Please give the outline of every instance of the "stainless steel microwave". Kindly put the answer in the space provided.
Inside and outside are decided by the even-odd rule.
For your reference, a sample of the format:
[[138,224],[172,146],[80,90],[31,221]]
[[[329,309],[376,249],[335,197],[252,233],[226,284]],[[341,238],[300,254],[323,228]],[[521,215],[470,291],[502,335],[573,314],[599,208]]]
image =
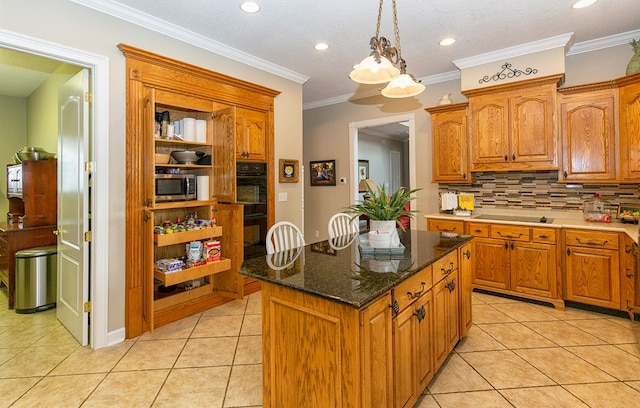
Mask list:
[[195,174],[155,174],[155,202],[181,201],[196,200],[196,178]]

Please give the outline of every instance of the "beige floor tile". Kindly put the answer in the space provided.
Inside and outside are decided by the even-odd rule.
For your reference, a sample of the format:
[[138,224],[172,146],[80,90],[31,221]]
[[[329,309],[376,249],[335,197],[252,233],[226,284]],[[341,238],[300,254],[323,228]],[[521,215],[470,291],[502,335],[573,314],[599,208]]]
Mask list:
[[614,323],[631,330],[636,329],[640,329],[640,322],[636,321],[633,321],[626,317],[621,317],[607,316],[606,319],[607,320],[613,323]]
[[228,379],[231,370],[231,366],[218,367],[196,368],[178,369],[172,370],[154,402],[153,407],[189,408],[201,406],[205,406],[211,408],[218,408],[222,407]]
[[246,314],[262,314],[262,295],[261,291],[248,295]]
[[511,404],[495,390],[489,391],[482,391],[459,393],[433,395],[440,408],[478,408],[482,407],[503,408],[512,408]]
[[589,408],[573,395],[560,386],[550,386],[548,387],[543,387],[521,388],[500,390],[500,393],[512,404],[517,408]]
[[124,342],[97,350],[92,350],[86,347],[81,347],[77,349],[67,358],[58,365],[51,373],[51,375],[85,374],[88,373],[106,373],[113,369],[116,365],[133,345],[135,340],[125,340]]
[[25,393],[39,381],[40,381],[41,377],[30,377],[28,378],[22,378],[0,379],[0,407],[4,408],[8,407],[21,396]]
[[513,303],[521,303],[521,301],[514,299],[497,295],[498,294],[493,294],[478,292],[473,292],[473,296],[487,304]]
[[[486,304],[482,299],[483,294],[479,294],[476,292],[472,292],[472,305],[485,304]],[[479,295],[481,296],[476,296]]]
[[243,336],[258,335],[262,334],[262,315],[245,315],[242,325],[241,334]]
[[640,391],[640,381],[633,381],[629,382],[626,382],[627,385],[639,391]]
[[[520,322],[535,321],[548,321],[557,320],[557,318],[550,314],[546,313],[546,309],[540,308],[528,303],[523,302],[521,303],[510,303],[492,304],[493,307],[511,318]],[[551,310],[551,307],[547,308]]]
[[51,332],[54,328],[49,325],[38,325],[18,324],[20,325],[10,327],[9,329],[0,334],[0,343],[5,347],[18,347],[31,346],[47,334]]
[[235,299],[222,305],[212,308],[202,313],[202,316],[209,316],[232,315],[243,315],[246,309],[248,300],[246,297],[242,299]]
[[46,401],[46,407],[63,407],[68,408],[80,406],[90,394],[99,384],[105,376],[105,374],[89,374],[87,375],[55,376],[49,376],[45,377],[26,393],[26,394],[16,401],[12,407],[19,408],[30,408],[42,406],[43,402]]
[[414,406],[413,408],[439,408],[439,406],[432,395],[422,395],[418,400]]
[[623,383],[617,382],[611,383],[583,384],[570,385],[564,386],[567,390],[583,401],[591,408],[640,408],[640,392]]
[[459,341],[455,348],[456,351],[460,353],[465,352],[499,350],[505,349],[505,347],[484,331],[478,325],[473,325],[470,329],[465,337]]
[[478,305],[473,307],[472,319],[475,324],[492,323],[514,322],[514,320],[504,314],[496,309],[490,305],[486,304],[484,305]]
[[9,348],[0,348],[0,366],[12,358],[26,349],[26,347],[13,347]]
[[525,322],[523,324],[556,344],[562,346],[593,345],[604,344],[604,341],[564,321],[557,320],[559,321],[537,322]]
[[200,337],[218,337],[239,336],[240,330],[242,324],[243,316],[215,316],[201,317],[192,334],[191,338]]
[[483,324],[478,326],[496,340],[508,348],[513,349],[525,348],[546,347],[554,347],[555,344],[532,330],[521,323],[514,322],[514,323]]
[[546,313],[550,314],[555,317],[561,320],[575,320],[598,319],[602,319],[606,317],[602,314],[589,311],[572,307],[566,307],[565,310],[561,310],[544,305],[536,305],[532,305],[537,308],[542,309]]
[[102,408],[107,407],[111,408],[126,407],[150,407],[158,394],[169,373],[169,370],[149,370],[147,371],[135,371],[112,373],[108,374],[97,388],[82,406],[84,408]]
[[233,366],[231,373],[223,407],[235,407],[258,406],[262,406],[262,391],[263,379],[262,364],[258,365],[249,365]]
[[199,316],[190,316],[164,326],[159,327],[154,329],[153,334],[149,331],[142,334],[139,338],[139,340],[178,339],[182,339],[189,338],[200,318]]
[[161,340],[139,341],[135,343],[121,360],[117,364],[113,371],[121,371],[144,370],[170,368],[175,364],[187,340],[185,339],[175,339],[173,340]]
[[619,344],[615,346],[618,347],[618,348],[626,352],[639,358],[640,358],[640,343],[636,344]]
[[596,382],[615,381],[615,379],[599,369],[566,350],[558,347],[558,348],[531,349],[515,350],[514,352],[549,377],[559,384],[593,383]]
[[240,336],[234,360],[234,365],[253,364],[262,364],[262,336]]
[[512,351],[507,350],[505,351],[496,351],[465,353],[461,355],[474,369],[496,389],[555,385],[553,381],[539,371],[521,358]]
[[35,347],[30,347],[2,365],[0,368],[0,378],[13,378],[37,376],[45,376],[80,346],[76,346],[57,346]]
[[34,346],[65,345],[79,345],[77,341],[69,332],[64,326],[60,325],[46,334],[36,342],[35,341]]
[[[434,394],[474,391],[491,389],[490,384],[484,379],[462,358],[458,354],[453,354],[448,357],[445,363],[428,386],[429,393]],[[464,377],[464,381],[459,380]]]
[[630,355],[626,352],[612,345],[603,345],[599,346],[571,347],[566,349],[619,380],[624,381],[640,381],[640,358]]
[[182,368],[191,367],[224,366],[231,366],[235,355],[238,337],[213,337],[209,338],[193,338],[188,340],[174,367]]
[[624,344],[628,343],[635,344],[638,340],[635,336],[633,330],[612,322],[606,319],[593,319],[589,320],[570,320],[567,322],[611,344]]

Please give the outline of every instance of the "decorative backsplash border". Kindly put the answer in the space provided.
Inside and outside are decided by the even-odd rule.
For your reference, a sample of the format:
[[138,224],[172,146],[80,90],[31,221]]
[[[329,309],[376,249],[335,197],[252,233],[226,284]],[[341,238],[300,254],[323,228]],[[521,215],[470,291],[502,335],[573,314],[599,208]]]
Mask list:
[[601,199],[608,201],[612,211],[616,211],[619,205],[640,206],[640,184],[574,184],[558,183],[557,171],[545,172],[474,173],[472,185],[446,184],[439,184],[439,192],[474,193],[476,208],[541,209],[566,210],[582,210],[584,201],[593,197],[595,193],[599,194]]

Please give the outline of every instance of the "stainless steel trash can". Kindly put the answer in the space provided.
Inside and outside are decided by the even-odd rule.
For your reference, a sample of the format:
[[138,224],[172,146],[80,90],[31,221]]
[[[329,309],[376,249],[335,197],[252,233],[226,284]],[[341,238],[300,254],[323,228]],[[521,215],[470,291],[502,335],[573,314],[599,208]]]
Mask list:
[[57,246],[49,246],[27,249],[16,252],[15,257],[16,261],[15,270],[16,275],[15,296],[15,309],[16,313],[33,313],[45,310],[50,309],[56,306],[57,284]]

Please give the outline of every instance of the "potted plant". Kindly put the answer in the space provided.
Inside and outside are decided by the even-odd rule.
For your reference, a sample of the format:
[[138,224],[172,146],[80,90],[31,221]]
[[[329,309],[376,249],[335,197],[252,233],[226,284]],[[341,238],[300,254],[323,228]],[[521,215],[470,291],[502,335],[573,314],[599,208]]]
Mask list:
[[[370,243],[372,247],[395,247],[399,246],[399,238],[396,231],[396,225],[404,230],[404,227],[398,218],[404,216],[413,218],[415,211],[409,210],[407,204],[416,197],[411,196],[421,189],[412,189],[408,190],[404,187],[400,187],[397,191],[390,195],[387,194],[384,184],[380,184],[376,189],[371,188],[367,183],[367,192],[368,198],[346,208],[345,212],[353,215],[353,219],[362,215],[368,217],[370,221]],[[371,233],[378,235],[383,235],[379,233],[389,234],[390,242],[385,246],[384,242],[378,246],[371,239]]]

